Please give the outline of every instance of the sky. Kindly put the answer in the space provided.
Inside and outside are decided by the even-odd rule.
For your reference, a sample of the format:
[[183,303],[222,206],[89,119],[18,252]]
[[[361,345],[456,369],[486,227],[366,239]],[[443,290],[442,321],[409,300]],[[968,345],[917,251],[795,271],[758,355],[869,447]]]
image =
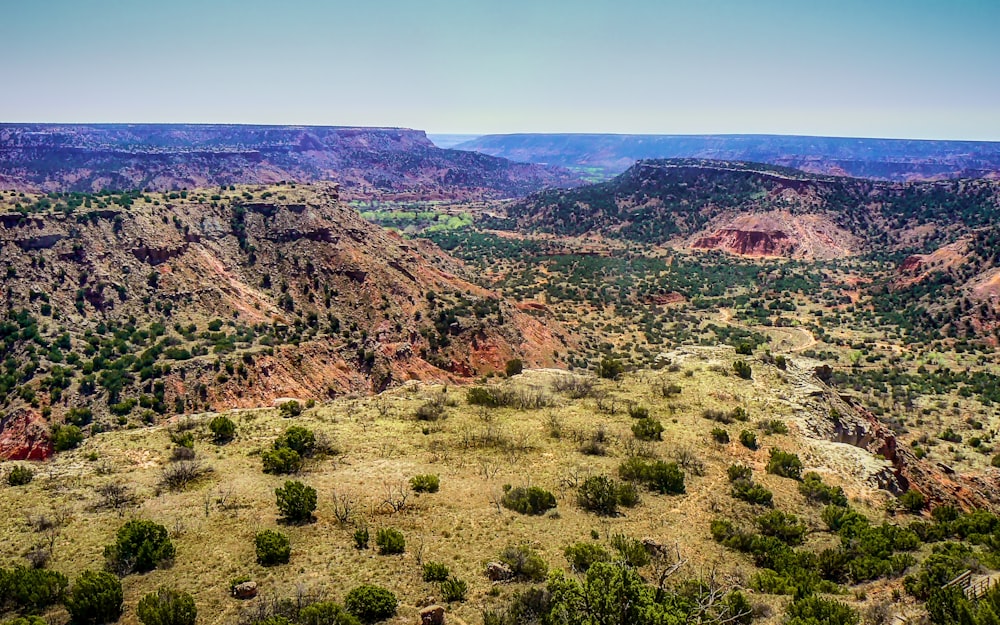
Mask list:
[[686,134],[759,133],[1000,141],[1000,0],[326,0],[169,0],[0,0],[0,122],[156,122],[400,126],[440,133],[589,132]]

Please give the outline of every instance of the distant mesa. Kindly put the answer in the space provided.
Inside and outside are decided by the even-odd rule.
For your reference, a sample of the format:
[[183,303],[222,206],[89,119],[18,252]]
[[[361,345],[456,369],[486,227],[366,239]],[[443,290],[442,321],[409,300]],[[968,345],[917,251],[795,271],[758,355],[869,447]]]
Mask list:
[[398,128],[152,124],[0,124],[0,187],[26,191],[175,190],[247,184],[271,184],[283,181],[304,182],[331,180],[340,183],[344,197],[379,195],[408,196],[421,199],[508,198],[521,196],[544,188],[579,184],[576,176],[559,167],[520,163],[484,154],[440,149],[422,131]]

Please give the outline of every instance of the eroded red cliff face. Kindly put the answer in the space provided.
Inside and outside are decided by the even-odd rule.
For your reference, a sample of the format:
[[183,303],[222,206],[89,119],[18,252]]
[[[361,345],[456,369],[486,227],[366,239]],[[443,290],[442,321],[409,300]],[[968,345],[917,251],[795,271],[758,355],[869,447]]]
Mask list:
[[767,231],[730,229],[717,230],[714,234],[698,238],[690,246],[695,249],[720,249],[731,253],[748,256],[781,256],[789,254],[794,251],[796,245],[785,232],[775,230]]
[[45,460],[53,454],[53,449],[49,434],[49,429],[45,420],[35,411],[25,408],[20,408],[0,418],[0,460]]

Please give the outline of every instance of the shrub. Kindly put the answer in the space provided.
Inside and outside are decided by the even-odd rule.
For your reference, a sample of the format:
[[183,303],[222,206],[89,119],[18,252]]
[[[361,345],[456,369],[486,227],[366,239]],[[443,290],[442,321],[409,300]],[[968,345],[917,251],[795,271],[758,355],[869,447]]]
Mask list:
[[994,467],[1000,468],[1000,454],[996,454],[992,457],[991,462],[991,466]]
[[398,602],[395,596],[390,591],[374,585],[364,584],[353,589],[346,595],[344,604],[347,611],[364,623],[369,624],[390,618],[396,614]]
[[314,450],[316,442],[315,434],[309,429],[299,426],[291,426],[272,444],[275,450],[286,448],[293,450],[303,457],[310,457]]
[[64,421],[68,424],[81,427],[88,425],[93,421],[93,414],[91,408],[81,407],[74,407],[69,410],[65,416]]
[[287,447],[283,447],[272,450],[263,452],[261,455],[263,464],[263,472],[271,474],[288,474],[297,473],[302,467],[303,462],[299,453]]
[[538,487],[519,487],[511,489],[508,488],[501,499],[501,504],[508,509],[527,515],[539,515],[556,506],[555,496],[550,492]]
[[79,427],[72,425],[53,424],[50,430],[50,437],[55,451],[65,451],[77,448],[83,440],[83,434]]
[[522,373],[523,369],[523,360],[515,358],[506,362],[505,367],[505,374],[509,377]]
[[772,449],[770,453],[770,458],[767,467],[767,472],[773,474],[792,479],[798,480],[801,478],[802,464],[797,455],[790,453],[784,452],[778,449]]
[[736,373],[740,378],[745,379],[751,379],[752,375],[752,370],[750,365],[746,361],[738,360],[733,363],[733,368]]
[[817,596],[811,596],[798,599],[788,606],[787,613],[790,618],[785,621],[786,625],[856,625],[861,621],[858,612],[843,602],[825,599]]
[[640,498],[638,490],[633,483],[619,483],[617,490],[618,504],[627,508],[632,508],[639,504]]
[[356,529],[352,536],[355,544],[355,548],[359,550],[363,550],[368,548],[370,539],[370,534],[367,526],[363,526]]
[[661,461],[655,461],[647,467],[644,481],[649,489],[655,490],[662,494],[682,494],[686,491],[684,482],[685,476],[676,463],[668,463]]
[[740,355],[748,355],[748,356],[753,354],[753,344],[746,342],[739,344],[736,348],[736,353]]
[[290,400],[281,404],[279,410],[282,417],[290,418],[299,416],[302,412],[302,408],[298,401],[294,400]]
[[749,480],[739,479],[733,482],[731,493],[733,497],[755,505],[772,506],[772,502],[773,494],[766,488]]
[[23,465],[14,465],[9,471],[6,476],[6,480],[9,486],[19,486],[28,484],[33,480],[34,472],[30,467]]
[[232,420],[227,417],[221,415],[212,419],[209,423],[209,429],[213,436],[214,443],[223,444],[229,442],[235,437],[236,425]]
[[800,493],[808,500],[814,502],[839,506],[847,506],[848,502],[846,495],[841,487],[835,487],[825,484],[818,473],[812,472],[804,474],[802,483],[800,483],[798,488]]
[[104,571],[97,572],[88,570],[82,573],[76,580],[66,606],[72,618],[73,623],[80,625],[99,625],[116,621],[121,617],[123,606],[123,593],[121,581],[114,574]]
[[723,444],[728,444],[730,440],[729,432],[724,429],[716,427],[712,429],[711,434],[712,438],[718,443]]
[[611,537],[611,546],[619,553],[620,559],[629,566],[637,568],[647,565],[651,560],[649,553],[641,541],[626,536],[622,534],[617,534]]
[[312,520],[317,503],[317,494],[315,489],[300,482],[291,480],[285,482],[284,487],[275,489],[276,504],[283,519],[296,523],[300,523]]
[[653,441],[657,441],[662,440],[662,434],[664,428],[661,422],[657,420],[648,418],[641,418],[632,425],[632,431],[635,437],[640,440]]
[[597,373],[599,377],[607,379],[616,379],[624,373],[624,366],[620,360],[609,357],[604,357],[597,366]]
[[137,616],[144,625],[194,625],[196,620],[197,612],[194,601],[190,594],[163,587],[156,592],[145,595],[139,602],[136,609]]
[[301,625],[360,625],[358,618],[348,612],[345,608],[334,602],[325,601],[312,604],[305,607],[300,611],[297,621]]
[[926,500],[923,494],[915,490],[909,490],[899,496],[898,501],[899,505],[909,512],[913,513],[917,513],[925,507]]
[[63,574],[57,572],[17,566],[11,569],[0,569],[0,611],[3,611],[7,604],[19,611],[28,612],[39,612],[50,606],[62,601],[69,581]]
[[425,474],[413,476],[410,481],[410,485],[413,491],[418,492],[436,493],[439,489],[439,478],[437,475]]
[[763,535],[775,537],[789,545],[798,545],[802,543],[807,527],[793,514],[787,514],[778,510],[773,510],[756,518],[755,522]]
[[577,500],[580,507],[592,512],[604,515],[613,515],[617,512],[618,500],[618,485],[607,475],[589,476],[579,488]]
[[527,581],[541,581],[546,578],[548,571],[548,566],[540,556],[530,547],[526,545],[506,547],[500,554],[499,560],[510,568],[515,578]]
[[566,547],[564,551],[564,555],[574,571],[580,573],[584,573],[589,569],[591,565],[597,562],[611,562],[611,555],[601,546],[594,543],[584,543],[582,542]]
[[131,572],[147,572],[173,559],[175,551],[164,526],[151,521],[138,519],[128,521],[118,530],[115,544],[105,547],[104,554],[110,569],[124,575]]
[[637,404],[630,404],[628,407],[628,413],[631,418],[636,419],[645,419],[649,418],[649,411],[647,407],[641,406]]
[[447,579],[450,574],[449,568],[443,563],[429,561],[422,564],[423,577],[423,581],[428,582],[441,582]]
[[758,422],[758,427],[765,435],[782,434],[788,434],[789,431],[787,425],[782,421],[775,419],[765,420]]
[[758,444],[756,434],[750,430],[742,430],[739,436],[740,443],[750,450],[754,450],[758,449]]
[[376,538],[376,543],[380,555],[384,555],[399,554],[405,552],[405,540],[403,535],[400,531],[393,528],[381,528],[377,531]]
[[282,533],[272,530],[265,530],[256,534],[255,541],[256,558],[258,563],[264,566],[273,566],[279,564],[284,564],[288,562],[290,557],[290,546],[289,539]]
[[464,601],[468,588],[467,582],[454,577],[450,577],[440,583],[440,588],[443,599],[448,603]]
[[733,464],[728,467],[727,472],[730,482],[734,482],[738,480],[744,480],[749,481],[752,476],[752,471],[750,467],[738,464]]

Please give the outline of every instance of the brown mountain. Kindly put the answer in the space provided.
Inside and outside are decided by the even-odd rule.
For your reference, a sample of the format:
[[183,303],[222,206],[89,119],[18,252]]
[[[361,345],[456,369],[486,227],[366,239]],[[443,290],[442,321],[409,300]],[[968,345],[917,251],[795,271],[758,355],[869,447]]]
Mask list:
[[0,124],[0,188],[36,191],[85,191],[146,189],[156,191],[201,188],[239,184],[270,184],[282,181],[309,182],[327,180],[340,183],[344,197],[382,195],[429,199],[515,197],[547,187],[576,185],[578,179],[562,168],[520,163],[475,152],[439,149],[430,142],[423,131],[395,128],[362,128],[293,126],[195,125],[57,124]]
[[489,291],[462,279],[463,266],[427,241],[410,241],[370,224],[338,201],[336,186],[281,186],[165,194],[77,195],[31,198],[5,192],[0,203],[0,256],[6,269],[3,293],[5,316],[0,323],[0,355],[7,365],[0,373],[0,401],[24,432],[44,414],[61,421],[74,407],[91,406],[102,426],[157,420],[159,415],[265,404],[282,397],[322,399],[344,393],[364,393],[413,379],[455,380],[502,369],[508,359],[523,358],[529,365],[551,365],[562,346],[558,326],[545,325]]

